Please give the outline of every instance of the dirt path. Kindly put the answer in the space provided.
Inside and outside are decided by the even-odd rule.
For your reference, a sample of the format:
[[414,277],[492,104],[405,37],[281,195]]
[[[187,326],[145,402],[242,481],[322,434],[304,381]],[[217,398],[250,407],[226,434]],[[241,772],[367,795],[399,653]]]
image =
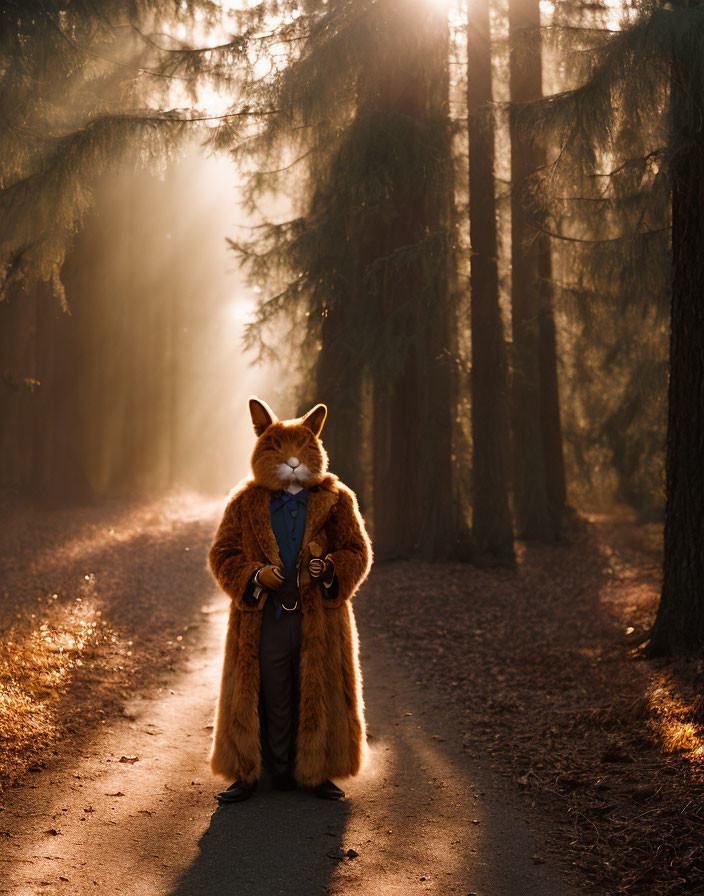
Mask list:
[[461,732],[446,721],[447,707],[438,693],[409,681],[399,668],[390,649],[371,637],[361,644],[371,755],[364,773],[343,783],[348,798],[340,804],[322,801],[305,792],[276,793],[264,783],[251,801],[219,808],[213,797],[221,783],[210,775],[207,762],[213,711],[220,671],[227,602],[219,593],[186,638],[186,664],[165,678],[156,693],[134,695],[123,716],[108,723],[74,756],[60,758],[7,794],[5,811],[0,816],[0,893],[21,896],[47,894],[145,896],[207,894],[286,895],[449,893],[489,896],[567,896],[574,891],[549,860],[549,835],[516,804],[508,787],[463,750]]

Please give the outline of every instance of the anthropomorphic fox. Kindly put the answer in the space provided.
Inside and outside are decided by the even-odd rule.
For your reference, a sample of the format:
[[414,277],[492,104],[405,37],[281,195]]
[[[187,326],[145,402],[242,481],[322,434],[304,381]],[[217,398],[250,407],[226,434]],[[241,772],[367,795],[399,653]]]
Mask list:
[[358,774],[366,754],[364,709],[357,629],[351,601],[372,565],[372,548],[354,492],[327,470],[328,458],[319,436],[327,415],[326,405],[318,404],[300,418],[280,421],[266,403],[253,396],[248,402],[257,439],[251,459],[252,475],[232,491],[208,557],[215,579],[231,599],[223,670],[210,760],[212,772],[234,781],[218,798],[222,802],[238,801],[251,796],[264,767],[278,789],[309,787],[320,797],[340,799],[345,793],[330,780]]

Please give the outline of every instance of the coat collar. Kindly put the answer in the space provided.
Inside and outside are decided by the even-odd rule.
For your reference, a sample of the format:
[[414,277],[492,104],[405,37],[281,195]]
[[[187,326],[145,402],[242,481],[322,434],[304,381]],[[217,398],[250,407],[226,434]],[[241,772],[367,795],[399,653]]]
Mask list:
[[[271,524],[270,505],[272,493],[264,487],[251,484],[251,500],[249,506],[249,517],[254,532],[265,555],[272,565],[283,566],[277,543]],[[305,525],[301,550],[311,541],[324,524],[330,510],[337,501],[339,494],[336,487],[337,477],[328,473],[322,483],[309,489]]]

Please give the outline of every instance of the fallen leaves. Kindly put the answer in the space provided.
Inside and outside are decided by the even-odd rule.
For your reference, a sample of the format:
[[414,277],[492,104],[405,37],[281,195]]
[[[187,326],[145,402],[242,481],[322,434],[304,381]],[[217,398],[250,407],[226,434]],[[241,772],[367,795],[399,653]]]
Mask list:
[[[704,893],[704,693],[704,660],[673,669],[628,653],[646,638],[659,597],[661,526],[636,524],[625,514],[605,514],[591,522],[583,516],[570,518],[562,544],[517,541],[518,569],[479,568],[459,563],[398,562],[376,565],[358,604],[357,618],[362,646],[369,631],[390,648],[416,684],[441,693],[462,739],[457,758],[478,756],[512,778],[527,804],[547,815],[553,832],[552,848],[572,872],[605,891],[630,896],[681,896],[682,892]],[[442,623],[426,611],[440,576],[443,582]]]

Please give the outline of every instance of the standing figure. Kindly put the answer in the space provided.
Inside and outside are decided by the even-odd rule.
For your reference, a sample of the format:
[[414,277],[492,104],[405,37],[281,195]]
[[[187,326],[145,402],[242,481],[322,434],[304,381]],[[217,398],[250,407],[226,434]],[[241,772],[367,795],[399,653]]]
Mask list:
[[216,798],[225,803],[251,797],[264,767],[277,789],[311,788],[316,795],[330,799],[344,798],[344,792],[330,780],[358,774],[367,749],[357,629],[351,601],[372,566],[372,549],[354,492],[327,470],[328,458],[319,436],[327,415],[326,405],[318,404],[301,418],[280,421],[266,403],[252,396],[248,402],[257,440],[251,459],[252,475],[232,491],[208,557],[212,574],[231,600],[221,684],[217,705],[210,765],[213,772],[234,782]]

